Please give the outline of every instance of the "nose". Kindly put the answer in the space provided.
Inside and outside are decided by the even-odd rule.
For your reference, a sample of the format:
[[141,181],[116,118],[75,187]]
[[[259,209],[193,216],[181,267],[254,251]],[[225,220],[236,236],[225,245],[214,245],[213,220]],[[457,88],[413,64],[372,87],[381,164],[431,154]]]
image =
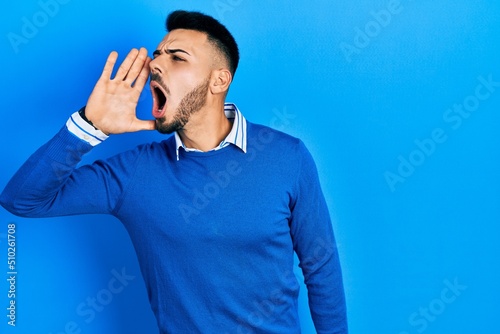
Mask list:
[[163,72],[160,66],[157,58],[155,58],[151,60],[149,64],[151,74],[152,73],[163,73]]

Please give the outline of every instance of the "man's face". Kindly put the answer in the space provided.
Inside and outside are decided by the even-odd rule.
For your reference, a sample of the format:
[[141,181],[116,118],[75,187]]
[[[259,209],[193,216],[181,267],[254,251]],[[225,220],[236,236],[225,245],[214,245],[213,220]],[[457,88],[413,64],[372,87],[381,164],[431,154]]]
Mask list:
[[213,60],[214,49],[207,40],[207,35],[198,31],[178,29],[167,34],[153,54],[154,58],[150,63],[151,75],[151,89],[153,97],[153,108],[152,113],[155,118],[158,131],[162,133],[170,133],[184,128],[192,114],[200,110],[205,104],[207,99]]

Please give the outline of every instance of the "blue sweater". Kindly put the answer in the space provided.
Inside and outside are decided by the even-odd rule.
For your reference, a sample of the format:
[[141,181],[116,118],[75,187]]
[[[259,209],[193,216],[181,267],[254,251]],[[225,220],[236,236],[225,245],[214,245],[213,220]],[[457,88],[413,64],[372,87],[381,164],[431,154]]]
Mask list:
[[151,305],[162,333],[301,333],[297,305],[299,285],[293,273],[293,253],[297,253],[307,286],[311,313],[318,333],[347,333],[346,313],[340,266],[329,214],[319,183],[316,167],[310,154],[300,140],[268,128],[248,122],[247,154],[233,145],[211,152],[187,152],[180,148],[180,158],[177,162],[173,135],[160,143],[146,144],[108,159],[76,168],[82,157],[92,146],[78,138],[65,127],[52,139],[31,156],[10,181],[0,197],[0,203],[13,214],[28,217],[44,217],[81,214],[104,213],[116,216],[125,226],[136,250]]

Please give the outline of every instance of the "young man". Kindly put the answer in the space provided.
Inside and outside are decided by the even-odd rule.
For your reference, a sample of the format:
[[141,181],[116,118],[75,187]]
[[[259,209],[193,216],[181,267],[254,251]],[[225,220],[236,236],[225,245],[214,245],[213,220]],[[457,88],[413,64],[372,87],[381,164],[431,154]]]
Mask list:
[[[101,75],[85,107],[73,114],[59,133],[31,156],[10,181],[0,197],[1,204],[12,213],[28,217],[42,217],[96,213],[112,214],[123,222],[135,247],[153,311],[162,333],[300,333],[297,303],[299,286],[293,272],[293,252],[298,255],[308,291],[310,309],[317,333],[347,333],[346,311],[340,266],[329,214],[319,183],[316,167],[310,154],[300,140],[266,127],[248,122],[234,104],[224,102],[239,61],[238,47],[231,34],[215,19],[197,12],[175,11],[167,19],[167,33],[150,60],[145,49],[132,50],[111,79],[117,56],[116,51],[110,54]],[[112,134],[154,129],[174,135],[159,143],[145,144],[105,160],[76,168],[82,156]],[[136,104],[149,76],[153,99],[153,121],[138,120],[136,116]]]

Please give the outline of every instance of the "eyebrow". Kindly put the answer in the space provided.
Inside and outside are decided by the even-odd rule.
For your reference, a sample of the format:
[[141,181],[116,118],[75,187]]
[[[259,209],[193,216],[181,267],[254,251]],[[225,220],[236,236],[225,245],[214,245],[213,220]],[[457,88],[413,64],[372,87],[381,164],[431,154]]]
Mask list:
[[[187,55],[191,56],[188,52],[182,49],[167,49],[166,52],[168,54],[183,53],[187,54]],[[162,50],[156,50],[153,52],[153,56],[158,56],[162,54]]]

